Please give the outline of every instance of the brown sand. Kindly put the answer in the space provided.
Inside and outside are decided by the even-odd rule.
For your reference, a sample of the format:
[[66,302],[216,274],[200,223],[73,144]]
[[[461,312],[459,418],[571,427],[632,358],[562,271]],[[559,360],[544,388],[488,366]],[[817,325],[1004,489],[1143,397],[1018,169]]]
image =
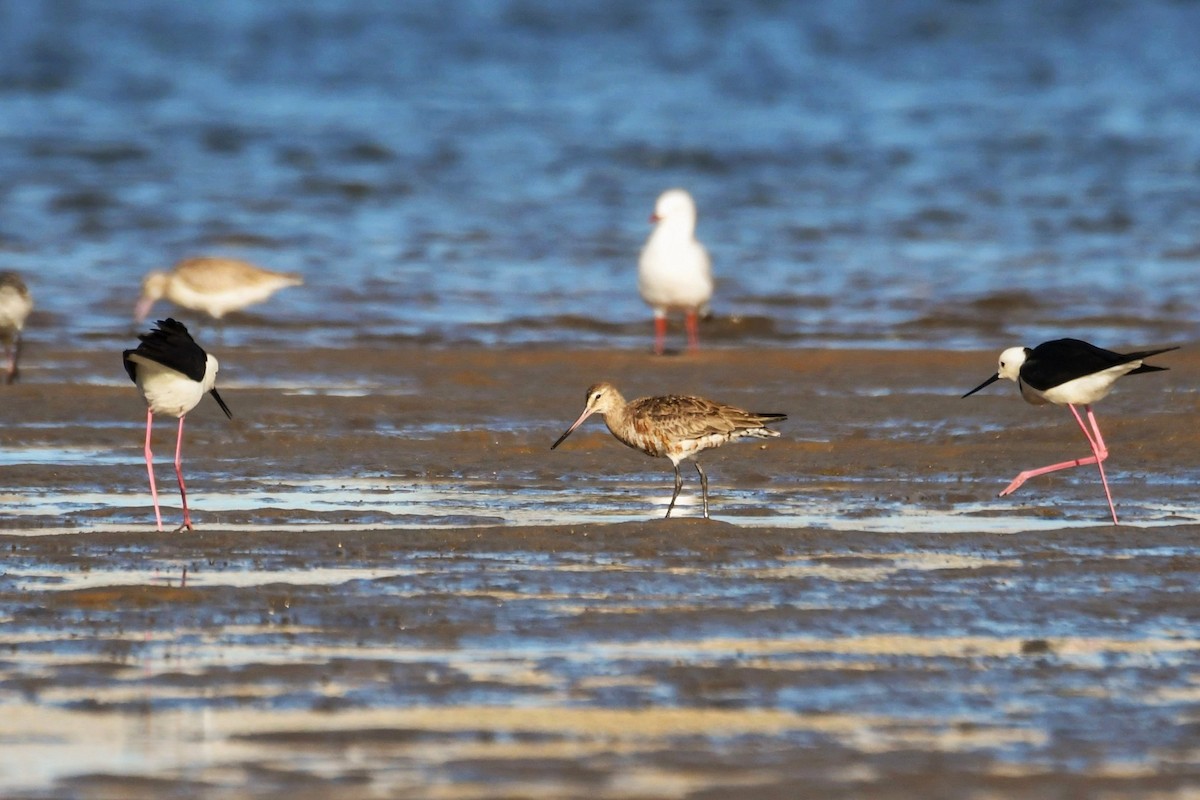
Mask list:
[[[1,516],[0,795],[35,797],[730,797],[1178,796],[1200,789],[1200,626],[1195,610],[1198,526],[1111,527],[1095,472],[1042,478],[1002,501],[993,495],[1019,470],[1087,452],[1065,409],[1026,407],[1008,382],[964,401],[957,396],[993,372],[995,353],[723,350],[660,359],[620,352],[435,350],[405,345],[311,352],[241,350],[223,355],[223,394],[237,417],[231,425],[207,402],[188,419],[185,459],[197,532],[155,534],[139,470],[141,407],[112,352],[38,352],[23,384],[0,390],[3,449],[59,446],[130,453],[126,462],[0,466],[0,491],[15,508],[66,493],[116,496],[111,503]],[[663,509],[618,492],[626,479],[669,491],[669,466],[623,448],[593,422],[552,454],[547,446],[581,411],[585,387],[602,378],[630,395],[686,391],[790,417],[777,441],[728,446],[707,457],[717,517],[777,512],[780,525],[656,519]],[[1110,449],[1113,491],[1128,522],[1163,522],[1164,508],[1190,514],[1197,437],[1193,383],[1200,357],[1186,350],[1157,359],[1172,371],[1127,379],[1097,410]],[[611,496],[621,507],[612,524],[521,525],[503,502],[448,504],[471,525],[357,509],[352,491],[344,508],[208,511],[205,498],[307,478],[324,483],[368,473],[399,489],[416,484],[497,487],[515,504],[525,495],[569,509]],[[942,532],[936,521],[969,504],[984,528],[996,518],[1028,520],[1030,532]],[[166,421],[155,438],[167,519],[176,520]],[[796,526],[799,507],[817,509],[847,531]],[[880,516],[897,519],[897,532],[870,532]],[[81,374],[113,376],[112,385],[78,384]]]

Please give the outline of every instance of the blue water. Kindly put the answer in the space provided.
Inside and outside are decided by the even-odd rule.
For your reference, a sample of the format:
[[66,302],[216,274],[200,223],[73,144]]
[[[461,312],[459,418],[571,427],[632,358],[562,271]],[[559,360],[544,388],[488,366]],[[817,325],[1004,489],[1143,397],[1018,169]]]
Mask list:
[[262,3],[141,0],[26,3],[0,0],[0,265],[25,273],[39,305],[27,336],[33,341],[126,340],[140,275],[188,256],[222,253],[305,274],[309,282],[232,321],[227,340],[347,344],[411,337],[435,343],[649,346],[649,317],[635,290],[635,265],[655,195],[674,184],[691,189],[700,207],[700,235],[713,253],[718,281],[709,344],[1001,347],[1072,334],[1112,346],[1187,341],[1200,331],[1200,2],[1181,0],[1086,2],[919,0],[915,2],[556,2],[552,0]]

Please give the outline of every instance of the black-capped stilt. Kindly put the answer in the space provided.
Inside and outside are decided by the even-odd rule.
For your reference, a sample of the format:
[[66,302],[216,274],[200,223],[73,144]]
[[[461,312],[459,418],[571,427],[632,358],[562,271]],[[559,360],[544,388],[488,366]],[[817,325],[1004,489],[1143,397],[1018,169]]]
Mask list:
[[[1103,349],[1080,340],[1067,338],[1046,342],[1034,348],[1012,347],[1001,352],[997,373],[964,395],[964,399],[1001,378],[1016,381],[1026,402],[1037,405],[1051,403],[1068,407],[1083,431],[1094,455],[1021,472],[999,495],[1011,494],[1030,478],[1051,472],[1088,464],[1097,464],[1114,524],[1119,524],[1103,467],[1108,451],[1090,405],[1109,394],[1117,379],[1125,375],[1165,370],[1166,368],[1145,364],[1143,359],[1179,348],[1170,347],[1123,354]],[[1091,430],[1076,409],[1075,405],[1083,405]]]
[[154,475],[151,436],[153,417],[156,412],[175,417],[179,419],[174,464],[183,506],[183,523],[177,530],[192,529],[181,465],[181,445],[185,415],[195,407],[206,393],[211,394],[228,418],[232,418],[231,412],[214,387],[219,365],[217,359],[203,350],[192,338],[183,324],[170,318],[156,322],[156,329],[138,336],[140,343],[136,349],[123,351],[123,362],[128,375],[137,385],[147,404],[146,434],[144,451],[158,530],[163,529]]

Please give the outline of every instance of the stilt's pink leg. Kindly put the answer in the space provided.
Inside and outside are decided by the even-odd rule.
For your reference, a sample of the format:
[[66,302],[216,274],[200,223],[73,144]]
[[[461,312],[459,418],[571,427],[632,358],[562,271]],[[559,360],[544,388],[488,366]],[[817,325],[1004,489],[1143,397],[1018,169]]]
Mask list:
[[180,491],[184,516],[182,525],[176,529],[176,533],[185,529],[191,531],[193,528],[190,518],[190,514],[186,500],[186,491],[181,469],[181,448],[184,420],[183,415],[179,419],[177,442],[174,465]]
[[1103,470],[1102,462],[1109,456],[1090,406],[1085,406],[1094,431],[1090,431],[1073,405],[1067,404],[1069,408],[1082,430],[1093,452],[1092,456],[1059,463],[1036,469],[1021,472],[999,495],[1006,496],[1016,490],[1030,478],[1056,471],[1095,463],[1099,469],[1114,520],[1116,523],[1116,513],[1111,500],[1111,496]]
[[655,346],[654,351],[656,355],[662,355],[664,351],[667,322],[665,317],[655,317]]
[[691,310],[686,313],[685,319],[688,341],[689,350],[695,351],[699,349],[698,326],[698,316],[696,310]]
[[[1096,463],[1100,474],[1114,524],[1119,526],[1119,523],[1103,467],[1103,461],[1108,457],[1108,452],[1104,442],[1097,422],[1089,404],[1085,409],[1095,435],[1093,440],[1089,435],[1089,440],[1093,445],[1093,449],[1097,458]],[[1076,412],[1077,419],[1083,428],[1083,423]]]
[[163,531],[160,507],[159,506],[153,466],[153,455],[151,451],[151,434],[152,428],[153,412],[148,409],[147,416],[147,422],[144,453],[146,462],[155,514],[156,518],[157,530]]

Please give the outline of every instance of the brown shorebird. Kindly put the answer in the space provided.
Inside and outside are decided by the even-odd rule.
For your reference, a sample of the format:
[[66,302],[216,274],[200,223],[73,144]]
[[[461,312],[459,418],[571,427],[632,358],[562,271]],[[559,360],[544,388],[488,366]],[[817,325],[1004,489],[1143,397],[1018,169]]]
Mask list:
[[709,518],[707,477],[695,457],[704,450],[746,437],[763,438],[780,436],[778,432],[764,427],[770,423],[785,420],[785,414],[751,412],[698,397],[673,395],[642,398],[627,402],[612,384],[599,383],[587,389],[586,406],[582,414],[551,446],[552,451],[592,414],[600,413],[612,434],[621,442],[652,457],[664,457],[671,460],[675,474],[674,490],[666,515],[668,519],[683,485],[678,463],[692,458],[701,479],[704,518]]
[[696,219],[696,206],[690,194],[682,189],[670,189],[659,195],[650,221],[656,225],[639,256],[639,293],[653,311],[655,326],[655,353],[661,355],[664,349],[667,312],[675,310],[684,311],[689,350],[699,349],[697,316],[706,313],[713,291],[713,282],[709,253],[695,237]]
[[181,261],[168,272],[156,271],[147,274],[143,280],[140,299],[135,309],[135,320],[141,323],[157,300],[165,298],[184,308],[205,313],[218,320],[228,313],[266,300],[277,291],[286,287],[303,285],[303,278],[295,273],[283,273],[264,269],[244,261],[233,259],[205,257]]
[[[1034,348],[1018,347],[1008,348],[999,355],[998,372],[964,395],[964,398],[1003,378],[1017,382],[1024,400],[1035,405],[1054,404],[1067,406],[1083,431],[1093,455],[1020,472],[999,495],[1005,496],[1017,490],[1029,478],[1082,465],[1097,464],[1114,524],[1119,524],[1103,467],[1109,453],[1090,405],[1108,395],[1118,379],[1124,376],[1166,370],[1166,368],[1145,364],[1144,359],[1179,348],[1168,347],[1123,354],[1101,348],[1080,340],[1067,338],[1045,342]],[[1083,405],[1091,428],[1086,426],[1075,405]]]
[[215,387],[219,364],[215,357],[207,353],[192,339],[185,326],[173,319],[157,321],[155,330],[138,336],[140,343],[137,348],[123,351],[124,367],[143,395],[148,410],[144,451],[158,530],[163,529],[153,468],[153,455],[151,451],[151,434],[154,414],[159,412],[179,419],[174,465],[183,507],[183,523],[176,531],[193,529],[187,504],[186,491],[181,468],[181,448],[184,418],[200,401],[206,393],[211,394],[227,417],[232,418],[232,414]]
[[17,273],[9,271],[0,272],[0,343],[3,343],[6,366],[6,383],[11,384],[17,380],[21,345],[21,334],[26,320],[33,307],[32,297],[26,285]]

